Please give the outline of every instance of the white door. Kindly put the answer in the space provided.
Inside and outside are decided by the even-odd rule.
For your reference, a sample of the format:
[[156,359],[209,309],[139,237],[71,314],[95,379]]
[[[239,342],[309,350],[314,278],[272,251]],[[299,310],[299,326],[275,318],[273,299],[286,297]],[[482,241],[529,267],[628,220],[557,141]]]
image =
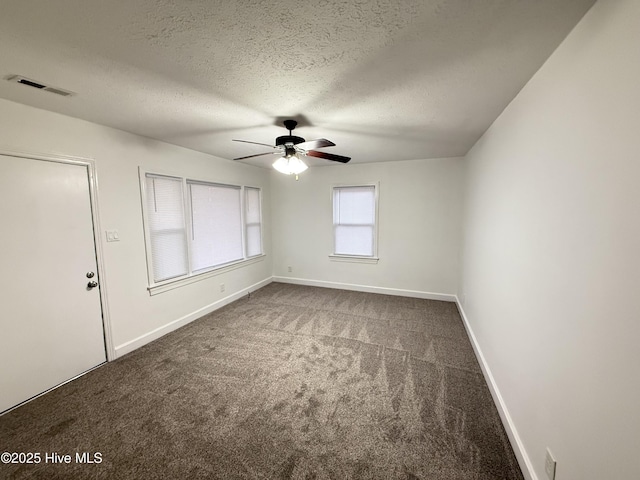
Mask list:
[[106,361],[104,334],[99,286],[92,288],[88,285],[92,280],[99,284],[87,165],[54,162],[0,155],[0,348],[0,408],[1,412],[74,377]]

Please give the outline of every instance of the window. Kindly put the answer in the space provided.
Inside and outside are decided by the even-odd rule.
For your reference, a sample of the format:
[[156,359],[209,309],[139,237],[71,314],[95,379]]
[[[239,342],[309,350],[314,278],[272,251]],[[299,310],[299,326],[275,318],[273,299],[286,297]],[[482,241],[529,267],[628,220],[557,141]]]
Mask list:
[[363,257],[376,258],[377,253],[376,236],[377,200],[376,185],[359,185],[357,186],[341,186],[333,187],[333,220],[334,242],[334,256]]
[[241,203],[241,188],[234,186],[203,184],[188,182],[190,192],[191,210],[191,267],[194,272],[243,259]]
[[147,175],[146,179],[147,201],[147,216],[151,250],[151,254],[153,258],[153,279],[157,282],[185,275],[188,273],[186,230],[183,205],[182,180],[174,178],[151,175]]
[[171,283],[242,262],[252,257],[262,256],[261,189],[253,187],[210,183],[177,177],[148,173],[141,176],[143,186],[145,230],[147,234],[147,253],[150,288]]
[[251,257],[262,254],[262,231],[261,208],[260,188],[245,187],[245,225],[246,231],[245,235],[246,239],[246,256]]

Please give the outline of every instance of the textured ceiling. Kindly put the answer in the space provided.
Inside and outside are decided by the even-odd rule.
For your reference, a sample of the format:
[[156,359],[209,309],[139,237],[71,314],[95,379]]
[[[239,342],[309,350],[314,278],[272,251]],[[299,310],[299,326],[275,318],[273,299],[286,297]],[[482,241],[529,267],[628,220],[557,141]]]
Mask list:
[[[287,134],[284,128],[275,126],[276,118],[293,117],[302,121],[296,133],[309,140],[324,136],[338,145],[324,151],[353,157],[353,162],[374,162],[464,155],[591,6],[595,0],[297,0],[142,0],[120,1],[88,0],[1,0],[0,5],[0,78],[16,73],[78,94],[67,98],[0,80],[0,97],[99,123],[229,159],[266,151],[262,147],[230,141],[235,138],[273,144],[275,136]],[[272,156],[246,162],[267,167]],[[311,166],[331,163],[309,158]]]

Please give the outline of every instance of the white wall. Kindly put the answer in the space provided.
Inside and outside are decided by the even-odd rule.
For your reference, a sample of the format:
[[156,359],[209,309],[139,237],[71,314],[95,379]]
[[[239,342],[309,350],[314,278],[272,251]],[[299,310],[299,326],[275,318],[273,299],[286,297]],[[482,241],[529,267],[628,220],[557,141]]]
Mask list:
[[[123,353],[151,338],[143,338],[133,344],[129,343],[174,321],[180,319],[261,281],[271,277],[270,237],[269,172],[265,169],[234,163],[193,151],[80,120],[0,99],[0,149],[36,153],[69,155],[94,159],[96,163],[99,209],[103,230],[119,230],[120,242],[108,243],[101,238],[105,261],[106,283],[114,346]],[[265,226],[264,237],[266,256],[264,260],[208,279],[153,296],[149,296],[138,170],[139,165],[150,171],[160,169],[200,179],[258,186],[264,188],[263,205]],[[226,293],[220,293],[219,283],[225,283]]]
[[636,0],[599,1],[468,154],[461,297],[467,316],[524,449],[539,480],[546,479],[544,468],[545,447],[549,446],[558,460],[557,480],[640,479],[640,346],[640,184],[640,3]]
[[[299,181],[276,172],[272,173],[273,241],[274,276],[316,281],[442,294],[456,294],[458,281],[461,216],[461,187],[463,176],[461,158],[436,159],[366,164],[347,164],[311,168],[299,176]],[[330,261],[329,256],[332,252],[332,211],[331,186],[336,183],[379,182],[379,207],[378,264],[349,263]],[[289,265],[293,268],[291,274],[286,270]]]

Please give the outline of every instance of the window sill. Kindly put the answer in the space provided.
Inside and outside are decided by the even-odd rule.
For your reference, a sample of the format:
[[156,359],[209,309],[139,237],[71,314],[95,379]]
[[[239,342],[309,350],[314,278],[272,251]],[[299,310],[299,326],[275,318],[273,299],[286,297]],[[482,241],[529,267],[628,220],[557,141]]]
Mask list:
[[262,261],[263,261],[266,255],[262,254],[250,258],[241,260],[200,273],[184,278],[173,280],[168,280],[162,283],[147,287],[150,295],[152,296],[193,283],[215,276]]
[[352,255],[339,255],[333,254],[329,256],[330,261],[358,263],[377,264],[379,260],[379,257],[350,256]]

